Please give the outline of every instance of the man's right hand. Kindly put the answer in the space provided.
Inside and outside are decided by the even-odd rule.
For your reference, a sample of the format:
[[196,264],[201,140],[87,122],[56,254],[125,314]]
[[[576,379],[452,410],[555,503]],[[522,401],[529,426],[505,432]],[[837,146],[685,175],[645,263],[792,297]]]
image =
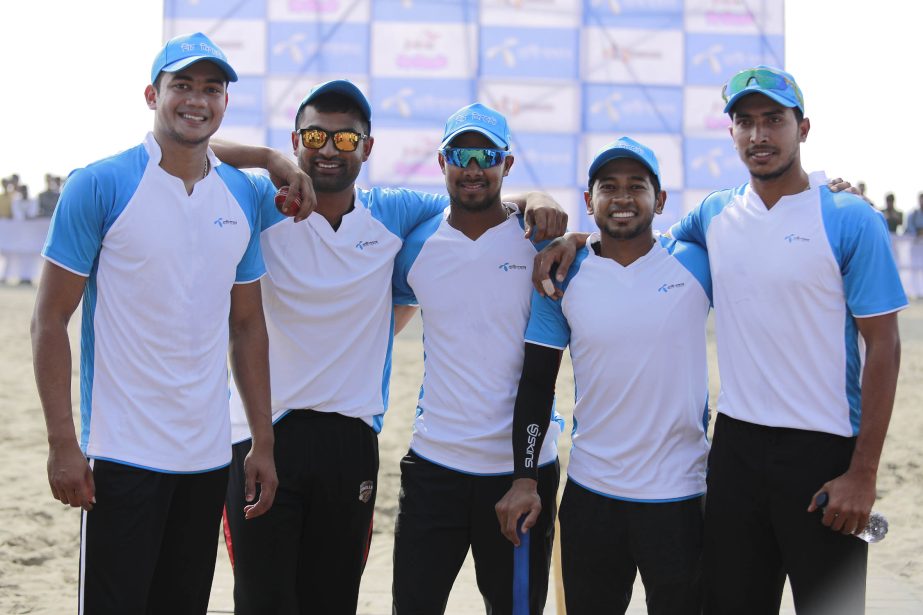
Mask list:
[[90,511],[95,503],[95,485],[92,472],[86,458],[75,441],[66,444],[50,445],[47,466],[48,478],[53,497],[66,505],[77,507]]
[[528,514],[522,525],[523,533],[527,532],[537,521],[542,508],[541,499],[537,492],[537,480],[528,478],[521,478],[513,481],[513,485],[503,497],[494,507],[500,524],[501,533],[517,547],[521,546],[517,528],[518,521],[522,515]]

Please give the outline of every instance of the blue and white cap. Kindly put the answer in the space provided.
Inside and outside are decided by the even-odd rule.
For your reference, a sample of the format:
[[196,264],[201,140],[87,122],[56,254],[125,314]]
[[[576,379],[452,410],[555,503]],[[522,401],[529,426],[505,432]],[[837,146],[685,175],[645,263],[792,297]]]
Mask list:
[[495,110],[480,103],[475,103],[458,110],[446,121],[443,139],[439,149],[445,148],[456,136],[466,132],[476,132],[485,136],[499,149],[509,149],[511,138],[509,128],[505,117]]
[[195,63],[202,61],[211,61],[220,67],[226,75],[229,82],[236,82],[238,78],[237,74],[227,61],[227,57],[221,49],[203,33],[198,32],[193,34],[179,36],[169,40],[155,58],[151,73],[151,83],[154,83],[161,72],[173,73],[182,70]]
[[587,180],[591,182],[593,178],[605,164],[615,159],[626,158],[637,160],[646,166],[656,178],[658,185],[662,185],[659,168],[659,164],[653,150],[630,138],[623,136],[603,147],[596,155],[589,168]]
[[[367,122],[371,122],[371,107],[366,97],[357,86],[348,80],[344,79],[337,79],[324,82],[313,86],[307,95],[302,101],[299,106],[295,116],[297,118],[303,108],[308,105],[318,97],[325,94],[332,93],[339,94],[348,98],[355,102],[364,115]],[[296,130],[300,127],[296,126]]]

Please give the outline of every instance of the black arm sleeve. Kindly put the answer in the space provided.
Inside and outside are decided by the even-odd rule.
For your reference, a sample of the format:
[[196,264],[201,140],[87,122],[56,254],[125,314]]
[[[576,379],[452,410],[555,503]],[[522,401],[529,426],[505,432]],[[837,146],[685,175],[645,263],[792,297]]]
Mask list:
[[537,478],[538,458],[551,416],[554,398],[555,383],[561,360],[564,351],[526,342],[525,347],[525,357],[514,409],[512,445],[514,454],[514,478]]

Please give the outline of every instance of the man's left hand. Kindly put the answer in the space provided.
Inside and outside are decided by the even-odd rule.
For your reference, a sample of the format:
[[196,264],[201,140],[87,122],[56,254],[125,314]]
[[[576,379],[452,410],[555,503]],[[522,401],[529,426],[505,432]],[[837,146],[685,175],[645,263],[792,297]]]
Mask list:
[[278,485],[278,481],[275,468],[272,446],[268,450],[252,448],[244,461],[245,483],[245,502],[252,502],[257,497],[256,486],[260,485],[259,498],[255,503],[244,505],[245,519],[253,519],[267,512],[272,506]]
[[866,527],[876,494],[876,478],[874,474],[863,473],[855,471],[849,471],[824,484],[813,496],[807,510],[812,513],[819,508],[816,503],[816,499],[824,491],[828,496],[828,502],[824,509],[823,524],[833,530],[845,534],[858,534]]

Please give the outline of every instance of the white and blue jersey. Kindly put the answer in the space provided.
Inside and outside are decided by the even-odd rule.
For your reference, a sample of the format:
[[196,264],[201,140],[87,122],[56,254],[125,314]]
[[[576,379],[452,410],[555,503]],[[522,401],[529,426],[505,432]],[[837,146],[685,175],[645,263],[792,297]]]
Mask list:
[[823,173],[811,174],[809,190],[782,198],[769,210],[748,184],[712,194],[670,230],[677,239],[692,241],[707,248],[712,271],[721,390],[718,403],[719,412],[749,423],[822,432],[850,437],[858,434],[861,411],[861,352],[855,319],[892,313],[906,307],[907,302],[893,258],[888,230],[884,218],[857,195],[830,192]]
[[[413,228],[448,207],[448,197],[400,189],[356,190],[355,207],[345,215],[335,231],[324,217],[316,212],[298,224],[278,212],[271,197],[262,204],[260,241],[267,271],[261,287],[268,333],[273,421],[277,421],[291,409],[309,408],[321,412],[334,412],[362,420],[379,432],[388,399],[393,331],[391,282],[395,257]],[[251,437],[240,396],[232,386],[232,438],[234,443]]]
[[627,266],[596,254],[591,246],[600,239],[595,232],[579,252],[562,285],[565,294],[558,302],[533,291],[532,308],[525,339],[530,343],[563,350],[569,344],[574,372],[576,397],[572,444],[567,477],[587,489],[609,497],[635,501],[669,501],[695,497],[704,493],[707,454],[708,384],[705,325],[711,302],[711,283],[707,256],[703,248],[659,236],[649,252]]
[[213,170],[187,194],[183,181],[160,168],[161,150],[151,133],[140,146],[73,172],[67,181],[54,214],[43,254],[48,261],[87,279],[83,298],[81,346],[81,446],[87,456],[168,472],[201,472],[224,466],[230,462],[227,357],[229,333],[230,292],[234,284],[255,282],[265,273],[258,240],[258,205],[267,195],[244,174],[208,155]]
[[[445,215],[435,216],[413,232],[396,259],[394,275],[394,303],[421,306],[424,334],[424,374],[410,448],[420,457],[457,471],[485,475],[513,473],[513,453],[511,443],[513,412],[524,356],[523,334],[528,319],[531,290],[531,273],[536,250],[530,240],[523,237],[522,216],[514,214],[473,241],[449,224]],[[539,459],[539,465],[555,461],[556,441],[561,429],[560,419],[552,419]]]

